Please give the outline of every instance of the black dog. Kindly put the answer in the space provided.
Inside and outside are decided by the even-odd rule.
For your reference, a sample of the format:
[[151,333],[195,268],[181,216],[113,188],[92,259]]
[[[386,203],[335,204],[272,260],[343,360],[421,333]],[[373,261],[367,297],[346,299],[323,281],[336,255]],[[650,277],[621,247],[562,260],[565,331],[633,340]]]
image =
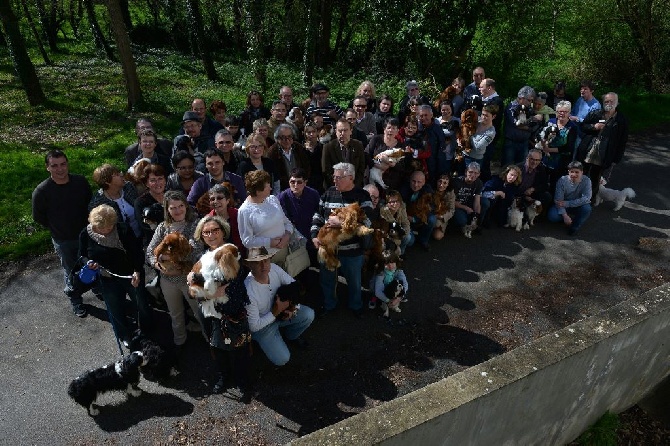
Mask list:
[[285,310],[277,316],[277,319],[281,321],[291,319],[299,309],[299,304],[298,302],[305,293],[305,289],[297,280],[289,284],[281,285],[277,291],[276,295],[279,296],[280,301],[284,302],[288,301],[289,305],[286,310]]
[[139,329],[129,343],[129,349],[132,351],[140,351],[144,357],[144,364],[139,368],[144,378],[153,381],[161,381],[170,377],[175,376],[179,373],[175,367],[177,360],[176,355],[174,351],[167,351],[155,342],[141,333],[140,334]]
[[68,387],[68,395],[76,402],[87,409],[89,416],[97,416],[99,412],[94,403],[99,395],[111,391],[126,391],[128,395],[139,396],[143,391],[137,387],[140,379],[140,373],[139,369],[143,362],[143,356],[141,352],[135,351],[126,357],[118,361],[96,369],[90,370],[73,380]]
[[[384,294],[389,300],[393,300],[400,297],[401,302],[405,294],[405,290],[404,286],[401,281],[394,279],[390,282],[384,288]],[[385,318],[389,318],[389,309],[399,313],[400,311],[399,304],[393,307],[392,307],[386,303],[382,304],[383,315]]]

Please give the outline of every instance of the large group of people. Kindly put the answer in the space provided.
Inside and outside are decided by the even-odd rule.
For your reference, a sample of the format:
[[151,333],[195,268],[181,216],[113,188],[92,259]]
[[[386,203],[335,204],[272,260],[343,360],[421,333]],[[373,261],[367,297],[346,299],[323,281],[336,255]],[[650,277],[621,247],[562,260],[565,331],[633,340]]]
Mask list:
[[[385,295],[384,286],[396,278],[408,288],[400,265],[414,245],[428,251],[453,228],[468,235],[506,224],[508,209],[516,203],[542,202],[547,221],[562,222],[573,236],[587,220],[601,179],[622,159],[628,135],[627,121],[617,109],[618,95],[608,92],[600,105],[590,81],[580,83],[580,97],[573,105],[562,81],[548,94],[525,85],[506,107],[496,91],[495,79],[487,78],[482,67],[474,68],[469,86],[459,77],[433,102],[421,93],[417,81],[407,81],[407,94],[394,111],[392,97],[377,94],[371,81],[362,82],[346,109],[330,101],[328,86],[316,83],[303,103],[295,103],[292,88],[281,86],[277,99],[267,106],[260,91],[250,91],[241,116],[230,115],[224,101],[194,99],[174,140],[159,137],[150,119],[140,118],[136,125],[137,141],[125,149],[126,174],[111,164],[100,165],[91,175],[99,190],[92,192],[85,177],[70,173],[66,153],[53,149],[44,158],[49,177],[33,192],[33,219],[49,229],[63,269],[66,294],[77,317],[88,315],[81,294],[72,283],[72,272],[83,263],[100,273],[92,292],[105,302],[117,339],[128,342],[135,324],[148,334],[153,329],[152,296],[146,288],[147,273],[159,275],[159,287],[170,316],[174,348],[181,351],[191,330],[208,341],[218,374],[212,391],[221,393],[233,379],[249,400],[249,342],[254,339],[271,362],[279,367],[290,360],[289,346],[300,348],[308,345],[302,336],[317,314],[324,318],[336,308],[338,275],[347,279],[347,306],[355,317],[363,317],[365,304],[397,306],[398,298]],[[193,297],[197,274],[164,268],[171,255],[156,255],[156,248],[171,234],[181,234],[192,248],[186,259],[191,264],[213,262],[234,247],[240,258],[227,259],[238,271],[229,283],[219,283],[214,297],[222,302]],[[276,292],[297,280],[286,272],[290,245],[298,240],[305,242],[312,265],[319,269],[320,307],[292,306]],[[334,271],[319,263],[320,229],[343,226],[333,211],[357,203],[365,214],[360,224],[381,230],[382,238],[364,234],[340,241],[337,251],[339,267]],[[478,123],[469,127],[460,118],[473,109]],[[492,175],[491,161],[501,159],[500,175]],[[131,297],[135,314],[128,318],[126,296]]]

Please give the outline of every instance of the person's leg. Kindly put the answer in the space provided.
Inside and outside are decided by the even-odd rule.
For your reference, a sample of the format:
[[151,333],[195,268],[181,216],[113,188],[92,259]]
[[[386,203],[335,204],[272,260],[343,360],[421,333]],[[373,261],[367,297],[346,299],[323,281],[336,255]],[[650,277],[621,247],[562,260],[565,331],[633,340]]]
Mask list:
[[505,139],[503,150],[503,156],[501,162],[502,167],[506,166],[512,163],[515,157],[516,147],[514,142],[508,139]]
[[137,318],[139,327],[145,332],[150,332],[153,328],[154,323],[152,310],[149,304],[149,299],[148,292],[145,287],[146,279],[144,268],[142,268],[140,272],[140,277],[139,284],[137,288],[132,287],[129,280],[127,280],[128,290],[128,294],[133,302],[135,303],[137,310]]
[[556,223],[559,222],[563,222],[563,218],[561,214],[558,213],[558,208],[555,206],[553,206],[549,208],[547,215],[547,219],[552,222]]
[[73,307],[82,304],[83,300],[81,294],[74,291],[74,288],[69,279],[69,274],[75,266],[78,259],[79,244],[78,240],[66,240],[58,241],[52,238],[52,243],[56,253],[60,260],[61,266],[63,270],[64,282],[64,294],[68,296]]
[[401,241],[400,247],[401,255],[404,255],[405,253],[406,248],[412,244],[413,244],[413,235],[410,229],[410,233],[404,235]]
[[468,217],[468,215],[466,211],[462,209],[456,209],[454,213],[453,220],[455,225],[460,228],[464,227],[467,223]]
[[314,319],[315,315],[313,309],[308,306],[300,304],[300,307],[294,316],[288,320],[278,322],[279,327],[283,329],[286,339],[290,341],[296,339],[310,326]]
[[182,290],[175,284],[163,278],[160,281],[161,289],[168,308],[171,319],[171,323],[172,327],[174,344],[178,346],[182,345],[186,342],[187,336],[185,324],[185,319]]
[[362,280],[361,276],[363,264],[363,255],[350,257],[341,256],[340,260],[342,264],[340,271],[347,281],[348,299],[348,307],[356,312],[362,308],[361,290]]
[[276,321],[251,334],[253,339],[258,342],[259,345],[270,361],[277,366],[281,366],[287,363],[290,358],[290,352],[283,339],[279,331],[279,326]]
[[337,305],[337,297],[336,293],[337,279],[337,271],[330,271],[322,262],[319,266],[319,276],[323,297],[323,308],[326,310],[333,310]]
[[126,289],[121,281],[128,279],[106,278],[101,278],[101,287],[104,301],[106,305],[110,322],[117,337],[121,340],[127,340],[130,336],[130,330],[127,325],[125,311],[126,293]]
[[588,203],[581,206],[574,208],[570,208],[569,212],[573,221],[570,229],[573,233],[579,230],[581,227],[589,217],[592,211],[592,206]]
[[417,239],[422,246],[427,246],[429,242],[431,235],[436,224],[436,216],[433,214],[429,214],[426,224],[421,226],[419,230],[419,235],[418,233]]
[[491,205],[491,203],[489,199],[484,197],[480,197],[480,210],[479,223],[480,227],[481,225],[484,220]]

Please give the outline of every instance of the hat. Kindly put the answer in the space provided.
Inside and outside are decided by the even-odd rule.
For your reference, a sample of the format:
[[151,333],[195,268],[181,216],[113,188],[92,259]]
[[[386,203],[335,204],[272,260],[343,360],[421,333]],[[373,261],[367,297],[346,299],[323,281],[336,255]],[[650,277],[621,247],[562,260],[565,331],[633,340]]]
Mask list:
[[185,122],[189,121],[192,121],[201,122],[198,113],[193,111],[186,111],[183,116],[182,122],[182,126]]
[[314,93],[324,90],[324,91],[328,92],[330,91],[328,87],[325,84],[321,83],[315,83],[311,88],[311,92]]
[[272,257],[274,255],[269,253],[265,247],[261,246],[262,247],[255,247],[249,248],[247,256],[246,261],[251,262],[261,261]]

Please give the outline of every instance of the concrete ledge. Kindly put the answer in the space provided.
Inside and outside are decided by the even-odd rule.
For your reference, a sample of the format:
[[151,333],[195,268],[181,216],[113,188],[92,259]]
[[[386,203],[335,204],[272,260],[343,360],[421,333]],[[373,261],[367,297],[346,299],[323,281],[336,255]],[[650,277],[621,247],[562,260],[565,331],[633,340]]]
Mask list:
[[570,442],[608,410],[620,412],[637,403],[670,373],[670,284],[665,284],[648,292],[500,356],[365,412],[293,441],[293,445],[360,445],[384,443],[390,445],[422,444],[426,445],[447,444],[564,444]]

